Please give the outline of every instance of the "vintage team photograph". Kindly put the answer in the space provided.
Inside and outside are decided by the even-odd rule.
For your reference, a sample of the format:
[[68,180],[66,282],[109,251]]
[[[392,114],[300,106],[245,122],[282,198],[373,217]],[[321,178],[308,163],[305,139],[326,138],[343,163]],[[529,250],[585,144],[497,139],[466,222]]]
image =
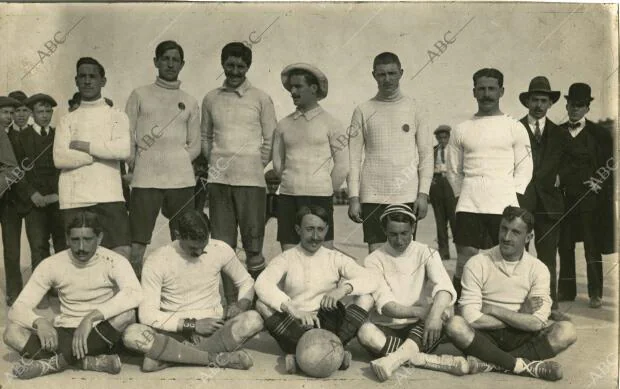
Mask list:
[[164,2],[158,3],[4,3],[0,12],[0,31],[4,37],[0,59],[0,308],[0,388],[278,388],[382,388],[618,388],[619,277],[618,254],[618,5],[593,3],[339,2]]

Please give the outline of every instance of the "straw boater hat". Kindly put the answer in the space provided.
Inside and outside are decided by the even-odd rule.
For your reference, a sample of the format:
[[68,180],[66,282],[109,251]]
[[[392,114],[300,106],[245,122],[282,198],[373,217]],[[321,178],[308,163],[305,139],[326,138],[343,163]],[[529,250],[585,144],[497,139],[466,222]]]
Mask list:
[[537,76],[530,81],[529,87],[527,92],[523,92],[519,95],[519,99],[522,104],[528,109],[527,101],[531,93],[544,94],[549,96],[553,103],[557,102],[560,97],[560,91],[552,91],[550,85],[549,81],[546,77],[542,76]]
[[319,89],[317,92],[318,101],[326,97],[328,93],[328,80],[324,73],[314,66],[309,64],[303,63],[297,63],[286,66],[281,73],[281,78],[283,86],[289,91],[290,91],[289,75],[291,71],[295,69],[299,69],[304,70],[314,75],[318,81]]
[[575,83],[570,86],[568,95],[563,96],[568,100],[576,102],[584,102],[588,103],[595,99],[591,95],[591,89],[589,85],[584,83]]

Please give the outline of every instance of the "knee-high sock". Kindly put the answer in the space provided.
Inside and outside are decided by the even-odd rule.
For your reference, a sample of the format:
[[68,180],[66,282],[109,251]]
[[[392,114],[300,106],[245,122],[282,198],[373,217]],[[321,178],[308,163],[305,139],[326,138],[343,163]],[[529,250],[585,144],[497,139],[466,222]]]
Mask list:
[[453,278],[452,283],[453,281],[453,285],[457,293],[457,301],[461,296],[462,289],[461,282],[461,278],[455,275]]
[[290,315],[285,313],[276,313],[264,321],[265,325],[270,334],[274,337],[284,352],[289,353],[295,353],[296,347],[299,340],[306,331],[300,324],[299,322]]
[[230,352],[239,349],[245,340],[239,342],[235,340],[232,334],[232,324],[227,324],[207,338],[201,336],[201,341],[197,343],[196,347],[204,351],[208,351],[213,353]]
[[466,348],[462,350],[465,354],[474,356],[486,362],[492,363],[509,371],[513,371],[516,364],[516,358],[508,353],[503,351],[487,338],[476,331],[472,343]]
[[355,337],[359,329],[369,316],[369,312],[365,310],[359,306],[355,304],[351,304],[346,308],[344,317],[341,325],[339,329],[337,334],[344,346],[351,340]]
[[382,348],[380,352],[380,356],[385,356],[390,354],[397,350],[401,345],[402,343],[402,339],[397,337],[391,336],[387,336],[386,338],[386,342]]
[[192,346],[181,343],[170,337],[159,333],[155,333],[152,348],[144,354],[149,358],[157,360],[182,364],[189,364],[206,366],[214,360],[216,354],[212,354],[208,352],[200,350]]

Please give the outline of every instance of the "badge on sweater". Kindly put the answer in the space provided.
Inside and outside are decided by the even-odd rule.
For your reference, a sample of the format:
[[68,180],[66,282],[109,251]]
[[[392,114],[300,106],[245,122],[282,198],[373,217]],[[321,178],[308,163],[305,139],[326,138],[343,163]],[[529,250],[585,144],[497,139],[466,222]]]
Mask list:
[[411,127],[407,124],[404,124],[402,127],[403,131],[405,132],[409,132],[410,128]]

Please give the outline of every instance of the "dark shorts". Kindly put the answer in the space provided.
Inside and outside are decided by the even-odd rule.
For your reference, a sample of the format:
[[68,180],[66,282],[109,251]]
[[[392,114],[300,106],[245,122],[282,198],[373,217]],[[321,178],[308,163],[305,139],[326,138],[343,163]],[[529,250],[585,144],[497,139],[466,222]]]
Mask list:
[[[152,328],[156,332],[170,337],[181,343],[191,346],[202,351],[211,352],[221,352],[225,349],[225,345],[221,344],[220,337],[216,336],[202,336],[197,334],[191,335],[185,335],[181,333],[175,332],[171,332]],[[223,327],[217,331],[221,331],[224,327]]]
[[[389,204],[365,203],[361,203],[362,210],[363,228],[364,242],[368,244],[373,244],[386,242],[387,238],[384,232],[379,219],[381,215],[385,210]],[[413,208],[413,203],[406,203],[409,207]]]
[[296,215],[301,207],[311,205],[319,206],[325,209],[329,215],[328,230],[324,241],[334,241],[333,201],[333,196],[296,196],[279,194],[278,199],[278,208],[277,217],[278,225],[277,240],[283,244],[298,244],[300,241],[299,235],[295,232]]
[[132,242],[140,243],[145,245],[150,243],[152,235],[160,209],[164,217],[169,218],[169,224],[171,228],[171,235],[175,225],[175,219],[186,211],[194,209],[194,187],[188,187],[184,188],[170,189],[146,188],[133,188],[131,193],[130,202],[130,212],[129,216],[130,220],[132,237]]
[[129,218],[126,207],[124,202],[111,202],[109,203],[101,203],[86,207],[66,209],[62,210],[62,213],[65,225],[77,215],[81,211],[88,211],[96,214],[103,230],[103,238],[101,246],[109,249],[113,249],[122,246],[127,246],[131,244],[131,236]]
[[225,242],[233,248],[237,249],[237,227],[239,227],[244,250],[257,253],[262,252],[265,227],[266,199],[266,189],[262,187],[236,186],[213,183],[208,183],[208,192],[209,213],[212,229],[212,237]]
[[[111,343],[108,339],[103,338],[98,329],[99,325],[94,327],[89,336],[87,341],[87,345],[89,352],[85,355],[96,355],[104,353],[110,354],[118,352],[119,342],[115,343]],[[36,360],[49,358],[56,354],[43,349],[38,336],[35,332],[32,332],[24,348],[20,353],[22,357]],[[58,337],[58,348],[56,351],[63,354],[69,356],[69,359],[73,359],[72,344],[74,334],[77,328],[55,327]],[[103,341],[109,345],[104,352],[93,342],[95,339],[92,335],[96,333],[105,340]]]
[[458,245],[472,247],[479,249],[488,249],[499,244],[499,227],[502,219],[502,215],[494,214],[483,214],[464,212],[456,212],[454,243]]
[[[534,332],[528,332],[511,327],[507,327],[499,329],[489,330],[476,330],[476,332],[487,338],[503,351],[507,352],[516,357],[521,356],[520,350],[529,350],[528,354],[538,349],[535,345],[544,340],[547,335],[551,330],[552,326],[550,326],[542,330]],[[539,355],[539,359],[548,359],[549,355]]]
[[371,351],[371,353],[378,357],[384,356],[398,349],[406,339],[410,339],[414,341],[422,352],[427,353],[433,352],[444,339],[444,333],[442,328],[442,334],[436,342],[426,347],[423,346],[423,342],[424,324],[423,320],[418,321],[418,322],[399,328],[388,327],[376,324],[377,328],[380,329],[392,344],[388,344],[385,353],[379,354]]

